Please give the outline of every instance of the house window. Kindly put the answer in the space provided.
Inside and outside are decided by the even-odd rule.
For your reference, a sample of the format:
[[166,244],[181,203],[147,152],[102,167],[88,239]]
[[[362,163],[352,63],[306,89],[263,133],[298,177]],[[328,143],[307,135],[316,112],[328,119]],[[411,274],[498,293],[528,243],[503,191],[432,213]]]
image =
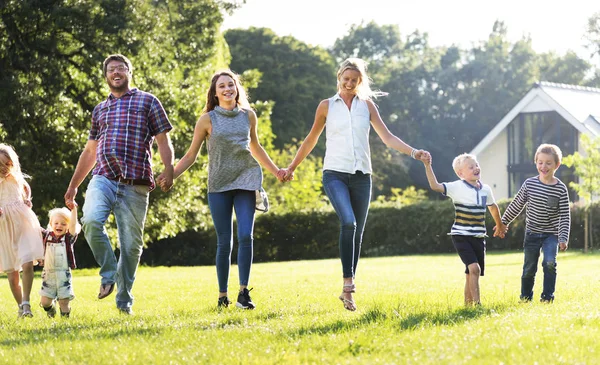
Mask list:
[[[518,192],[525,179],[538,174],[534,162],[534,157],[538,146],[543,143],[549,143],[560,146],[563,156],[572,155],[577,148],[578,131],[555,111],[548,112],[521,113],[508,125],[509,163],[508,167],[509,183],[509,193],[512,197]],[[575,178],[573,170],[561,165],[555,175],[568,186]],[[576,200],[575,192],[569,189],[571,200]]]

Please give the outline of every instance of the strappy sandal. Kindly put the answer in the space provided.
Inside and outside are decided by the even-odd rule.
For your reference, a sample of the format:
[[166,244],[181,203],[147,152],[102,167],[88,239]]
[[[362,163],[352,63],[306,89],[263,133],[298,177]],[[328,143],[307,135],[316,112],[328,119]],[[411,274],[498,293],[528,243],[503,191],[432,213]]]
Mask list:
[[[26,301],[23,301],[19,306],[19,317],[24,318],[29,318],[33,317],[33,312],[32,314],[30,302]],[[24,307],[27,306],[27,308]]]
[[110,283],[112,284],[103,284],[101,285],[99,290],[98,299],[102,299],[107,297],[113,292],[115,285],[115,283]]
[[346,299],[343,294],[350,293],[355,293],[355,284],[345,284],[343,287],[343,291],[341,295],[340,294],[339,299],[343,302],[344,308],[350,311],[356,311],[357,307],[355,301],[350,299]]

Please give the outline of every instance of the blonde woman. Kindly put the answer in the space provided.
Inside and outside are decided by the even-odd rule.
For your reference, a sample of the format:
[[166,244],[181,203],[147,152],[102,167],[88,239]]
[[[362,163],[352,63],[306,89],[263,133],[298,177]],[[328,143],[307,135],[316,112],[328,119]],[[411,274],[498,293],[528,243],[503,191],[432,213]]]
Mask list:
[[371,125],[377,134],[387,146],[417,159],[424,158],[426,151],[414,149],[389,131],[382,119],[372,98],[385,94],[372,90],[365,62],[358,58],[350,58],[342,62],[337,73],[337,93],[330,98],[321,101],[317,108],[314,122],[312,128],[300,147],[295,157],[286,170],[285,181],[293,178],[294,171],[316,145],[319,137],[326,127],[326,151],[323,168],[323,186],[340,220],[339,246],[343,272],[343,291],[339,298],[343,303],[345,309],[355,311],[357,307],[353,297],[355,290],[354,279],[359,258],[363,233],[367,217],[371,195],[371,177],[372,173],[369,140],[369,134]]

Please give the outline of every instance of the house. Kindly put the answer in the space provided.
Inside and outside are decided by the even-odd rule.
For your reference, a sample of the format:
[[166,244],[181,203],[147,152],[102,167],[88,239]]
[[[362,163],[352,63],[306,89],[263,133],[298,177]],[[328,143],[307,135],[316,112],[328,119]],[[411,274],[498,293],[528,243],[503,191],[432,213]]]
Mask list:
[[[581,134],[587,134],[592,137],[598,137],[600,133],[600,89],[587,87],[546,82],[538,82],[528,92],[477,145],[470,153],[477,156],[482,169],[485,173],[484,182],[492,187],[496,199],[502,199],[514,196],[526,178],[537,174],[534,162],[534,155],[538,146],[543,143],[551,143],[560,146],[564,157],[580,150],[579,142]],[[561,165],[556,174],[566,184],[577,179],[572,170]],[[575,193],[570,196],[576,197]]]

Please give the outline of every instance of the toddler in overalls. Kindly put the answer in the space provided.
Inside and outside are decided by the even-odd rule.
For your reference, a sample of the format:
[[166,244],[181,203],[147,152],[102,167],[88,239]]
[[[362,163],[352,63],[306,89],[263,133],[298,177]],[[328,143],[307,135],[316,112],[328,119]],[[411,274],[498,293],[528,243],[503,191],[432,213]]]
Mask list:
[[41,301],[40,305],[42,306],[50,318],[55,317],[56,313],[54,302],[58,301],[62,317],[69,317],[71,309],[69,303],[75,298],[72,283],[71,269],[76,268],[73,246],[81,229],[77,219],[77,205],[70,211],[66,208],[58,208],[52,209],[49,213],[49,224],[47,230],[42,229],[45,253],[44,266],[42,274],[42,286],[40,291]]

